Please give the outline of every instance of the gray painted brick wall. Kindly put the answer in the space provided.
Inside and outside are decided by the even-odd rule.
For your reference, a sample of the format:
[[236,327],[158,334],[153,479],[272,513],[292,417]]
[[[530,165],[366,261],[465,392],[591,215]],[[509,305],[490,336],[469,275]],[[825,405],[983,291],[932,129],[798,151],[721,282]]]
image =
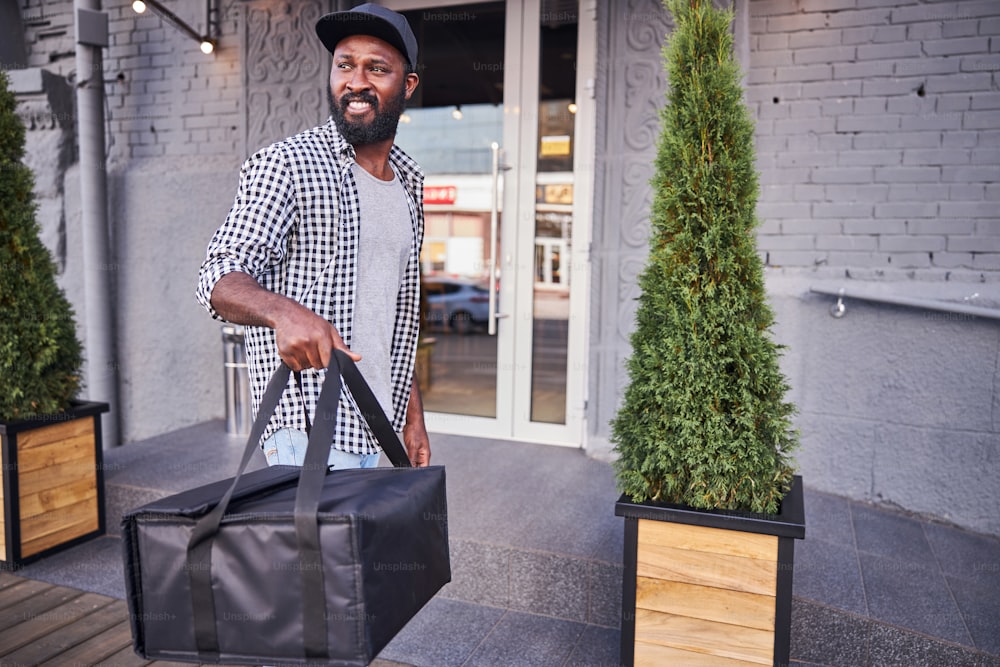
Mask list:
[[[1000,3],[983,0],[869,2],[865,0],[750,0],[751,56],[746,95],[757,120],[758,164],[761,171],[760,248],[769,265],[849,267],[848,261],[893,275],[905,262],[909,277],[1000,280],[1000,276],[978,273],[999,263],[995,241],[980,242],[981,229],[969,221],[997,219],[1000,154]],[[237,2],[222,8],[220,49],[213,57],[201,54],[196,44],[150,11],[140,17],[123,3],[107,6],[114,40],[105,57],[112,162],[186,155],[242,155],[243,126]],[[31,64],[67,75],[73,68],[72,1],[44,0],[37,7],[22,9]],[[168,7],[199,30],[205,18],[201,2],[167,0]],[[879,241],[882,234],[912,236],[916,239]]]
[[[175,28],[149,8],[142,16],[132,11],[130,2],[103,2],[103,11],[108,15],[111,43],[103,54],[111,164],[164,156],[205,155],[238,155],[243,152],[241,109],[242,102],[241,43],[238,28],[241,3],[221,3],[219,49],[210,57],[200,52],[199,44]],[[29,67],[42,67],[67,77],[75,72],[75,45],[72,0],[44,0],[40,2],[22,3],[21,14],[25,28]],[[190,0],[164,0],[163,4],[198,32],[205,32],[205,2]]]
[[916,279],[1000,280],[990,267],[1000,266],[1000,244],[979,221],[1000,221],[997,183],[1000,179],[1000,3],[980,0],[867,2],[863,0],[751,0],[751,56],[747,97],[757,119],[758,166],[761,170],[760,248],[770,266],[867,267],[888,278],[899,274]]

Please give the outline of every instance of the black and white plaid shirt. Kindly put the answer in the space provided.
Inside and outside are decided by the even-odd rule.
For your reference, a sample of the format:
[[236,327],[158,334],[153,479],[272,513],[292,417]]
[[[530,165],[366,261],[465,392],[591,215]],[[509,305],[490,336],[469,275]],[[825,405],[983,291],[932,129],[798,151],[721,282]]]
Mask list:
[[[200,273],[197,294],[200,303],[217,319],[223,319],[211,306],[212,289],[222,276],[235,270],[253,276],[263,288],[288,296],[333,323],[347,345],[351,346],[360,223],[360,202],[351,167],[355,160],[354,148],[343,139],[331,118],[327,123],[262,149],[243,163],[236,200],[226,220],[211,239]],[[389,155],[389,163],[406,192],[415,239],[398,296],[391,365],[392,413],[387,414],[397,432],[402,430],[411,387],[419,323],[419,252],[423,237],[423,176],[417,164],[395,145]],[[280,363],[273,329],[250,325],[246,329],[246,345],[254,415],[270,376]],[[369,454],[380,450],[347,391],[341,397],[334,446],[349,452]],[[291,382],[264,434],[265,439],[281,427],[305,430],[305,412],[298,392]],[[302,373],[305,408],[313,415],[325,371],[309,371]]]

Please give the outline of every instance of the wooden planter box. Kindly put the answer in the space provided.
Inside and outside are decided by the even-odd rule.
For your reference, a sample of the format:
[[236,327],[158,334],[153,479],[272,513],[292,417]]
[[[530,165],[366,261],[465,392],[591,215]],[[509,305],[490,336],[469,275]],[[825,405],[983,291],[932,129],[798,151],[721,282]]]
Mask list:
[[794,540],[804,538],[805,524],[801,477],[796,476],[792,489],[783,500],[780,514],[772,516],[737,512],[696,510],[678,505],[634,503],[623,495],[616,504],[616,515],[625,517],[624,567],[622,604],[621,661],[624,665],[683,665],[687,666],[788,665],[789,657]]
[[0,522],[0,568],[12,569],[105,532],[103,463],[100,415],[110,409],[107,403],[75,402],[65,413],[9,422],[0,421],[0,444],[2,448],[2,481],[0,496],[3,512]]

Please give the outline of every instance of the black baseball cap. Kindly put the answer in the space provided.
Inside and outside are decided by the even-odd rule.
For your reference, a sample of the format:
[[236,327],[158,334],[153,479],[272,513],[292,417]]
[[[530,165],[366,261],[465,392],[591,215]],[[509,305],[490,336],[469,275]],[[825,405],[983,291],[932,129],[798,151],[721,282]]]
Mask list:
[[338,43],[346,37],[359,34],[373,36],[388,43],[398,50],[407,60],[411,67],[415,67],[417,59],[417,41],[405,17],[396,12],[381,6],[367,3],[346,11],[330,13],[320,18],[316,25],[316,33],[329,52],[333,53]]

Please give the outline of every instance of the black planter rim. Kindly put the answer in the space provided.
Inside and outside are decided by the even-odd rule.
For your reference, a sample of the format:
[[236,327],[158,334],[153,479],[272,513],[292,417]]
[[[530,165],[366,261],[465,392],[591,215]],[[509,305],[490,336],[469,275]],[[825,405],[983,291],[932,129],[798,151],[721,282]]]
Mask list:
[[709,510],[692,508],[684,505],[652,502],[648,501],[639,504],[623,494],[615,504],[615,515],[628,518],[661,521],[793,538],[802,540],[805,536],[805,521],[802,482],[801,476],[795,474],[791,489],[782,500],[780,513],[774,515],[728,510]]
[[109,411],[110,407],[108,403],[89,401],[73,400],[64,412],[40,415],[24,419],[4,421],[0,419],[0,434],[13,434],[49,425],[102,414]]

